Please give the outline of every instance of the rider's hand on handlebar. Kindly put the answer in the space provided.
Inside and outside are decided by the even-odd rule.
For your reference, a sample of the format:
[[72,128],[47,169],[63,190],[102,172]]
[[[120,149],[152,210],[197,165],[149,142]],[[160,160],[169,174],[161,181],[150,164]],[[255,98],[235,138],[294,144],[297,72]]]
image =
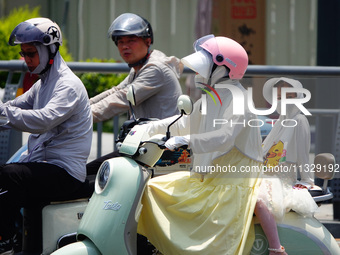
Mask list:
[[172,137],[168,140],[166,141],[165,146],[170,150],[175,150],[175,149],[180,147],[184,145],[188,145],[190,140],[188,135],[186,136],[176,136]]

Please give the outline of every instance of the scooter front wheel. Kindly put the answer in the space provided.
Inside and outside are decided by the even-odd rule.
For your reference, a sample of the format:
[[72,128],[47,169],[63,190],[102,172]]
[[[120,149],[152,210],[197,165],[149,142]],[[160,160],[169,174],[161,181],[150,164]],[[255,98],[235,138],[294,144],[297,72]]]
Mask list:
[[70,244],[59,249],[52,253],[51,255],[101,255],[100,251],[97,248],[89,239],[85,239],[84,241],[81,241]]

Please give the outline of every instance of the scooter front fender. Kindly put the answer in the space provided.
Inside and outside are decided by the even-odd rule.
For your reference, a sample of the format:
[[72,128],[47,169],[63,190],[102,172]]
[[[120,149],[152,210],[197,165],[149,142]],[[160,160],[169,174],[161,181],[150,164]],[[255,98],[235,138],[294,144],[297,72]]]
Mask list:
[[86,240],[76,242],[63,247],[57,250],[50,255],[101,255],[100,251],[97,249],[98,248],[94,245],[95,244],[88,239],[84,239]]

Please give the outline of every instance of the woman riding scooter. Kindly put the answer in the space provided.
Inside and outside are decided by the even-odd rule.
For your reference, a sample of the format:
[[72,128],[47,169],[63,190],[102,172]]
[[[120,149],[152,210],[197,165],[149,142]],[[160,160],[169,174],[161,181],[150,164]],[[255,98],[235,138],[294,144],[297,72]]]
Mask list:
[[[178,135],[169,139],[165,144],[167,148],[172,149],[188,144],[194,155],[193,172],[179,172],[151,179],[148,183],[142,200],[143,208],[139,224],[139,233],[144,235],[164,254],[246,254],[250,252],[253,239],[251,224],[257,196],[259,170],[240,174],[239,170],[243,166],[248,166],[254,169],[261,169],[262,155],[260,131],[258,127],[251,127],[243,124],[256,117],[245,107],[245,115],[233,115],[233,95],[227,87],[241,90],[244,98],[247,98],[246,91],[239,81],[245,73],[248,63],[248,57],[246,52],[240,44],[228,38],[210,35],[202,38],[195,42],[194,47],[196,52],[182,59],[183,63],[197,73],[195,80],[196,86],[212,90],[221,101],[216,105],[212,97],[204,97],[195,103],[193,113],[189,116],[185,116],[171,127],[172,135]],[[175,117],[148,124],[150,135],[162,133]],[[228,124],[216,125],[215,120],[227,120]],[[234,172],[226,170],[227,168],[235,170]],[[203,109],[208,109],[205,115]]]

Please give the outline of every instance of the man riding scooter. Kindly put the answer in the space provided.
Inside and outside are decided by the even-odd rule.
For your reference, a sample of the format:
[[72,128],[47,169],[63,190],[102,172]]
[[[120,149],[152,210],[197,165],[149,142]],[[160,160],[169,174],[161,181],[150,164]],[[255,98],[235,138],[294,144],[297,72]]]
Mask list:
[[[127,77],[118,85],[91,98],[90,101],[94,122],[104,121],[129,110],[129,103],[125,96],[129,87],[133,86],[136,97],[136,103],[134,110],[136,118],[156,118],[161,119],[178,114],[177,105],[177,99],[182,93],[181,87],[178,79],[181,72],[180,60],[173,56],[167,56],[162,52],[155,49],[151,49],[154,39],[152,27],[148,21],[140,16],[132,13],[125,13],[118,16],[112,23],[108,30],[108,38],[112,40],[117,47],[121,56],[131,69]],[[120,155],[115,151],[92,161],[87,164],[87,174],[96,174],[101,164],[105,160]]]
[[20,45],[21,49],[20,53],[24,58],[30,72],[40,76],[40,80],[33,85],[30,90],[13,100],[0,104],[0,115],[6,116],[9,120],[9,125],[18,130],[31,133],[28,140],[28,150],[22,154],[19,162],[0,166],[0,255],[13,255],[13,241],[15,234],[15,221],[14,217],[20,208],[29,205],[39,205],[51,201],[66,200],[80,189],[86,177],[86,162],[91,149],[92,131],[92,116],[87,92],[82,82],[68,67],[59,53],[59,48],[62,44],[62,36],[59,26],[48,18],[34,18],[23,22],[16,26],[12,32],[9,41],[10,46]]

